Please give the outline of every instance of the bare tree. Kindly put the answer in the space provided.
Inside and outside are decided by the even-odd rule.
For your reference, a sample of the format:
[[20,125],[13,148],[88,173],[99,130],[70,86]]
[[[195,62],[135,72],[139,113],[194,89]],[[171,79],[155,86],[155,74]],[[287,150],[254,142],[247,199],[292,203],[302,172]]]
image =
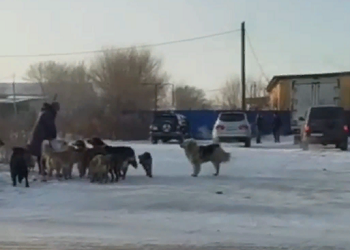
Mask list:
[[89,79],[89,73],[87,68],[83,62],[74,65],[70,65],[63,63],[59,63],[52,61],[48,61],[46,62],[41,62],[31,65],[27,71],[25,78],[26,80],[34,82],[39,82],[43,87],[45,93],[49,98],[48,102],[51,101],[53,96],[57,94],[61,107],[60,115],[58,117],[58,122],[59,126],[63,132],[67,132],[76,133],[82,130],[82,125],[91,120],[92,114],[96,114],[99,112],[95,109],[100,106],[92,83]]
[[110,49],[105,51],[102,55],[96,58],[91,67],[90,71],[90,75],[93,81],[101,89],[103,99],[109,104],[112,109],[117,108],[120,110],[126,109],[131,110],[148,110],[153,108],[154,98],[161,98],[164,94],[163,88],[159,87],[158,96],[155,97],[154,86],[150,85],[146,85],[143,83],[157,83],[161,84],[166,82],[168,76],[161,69],[162,63],[160,59],[152,55],[151,51],[147,50],[139,50],[133,49],[118,51]]
[[241,83],[239,79],[237,78],[232,78],[228,80],[227,80],[224,85],[222,89],[220,90],[218,95],[216,97],[216,104],[222,108],[225,109],[236,109],[240,108],[241,96]]
[[[216,104],[222,108],[227,109],[241,109],[241,94],[242,96],[241,87],[241,79],[237,78],[232,78],[226,81],[226,82],[215,99]],[[252,78],[249,78],[246,83],[246,97],[261,97],[266,96],[266,85],[260,80],[257,81]]]
[[205,92],[201,89],[191,86],[186,85],[182,86],[177,86],[175,89],[175,97],[176,109],[208,109],[212,106],[211,105],[210,101],[206,98]]

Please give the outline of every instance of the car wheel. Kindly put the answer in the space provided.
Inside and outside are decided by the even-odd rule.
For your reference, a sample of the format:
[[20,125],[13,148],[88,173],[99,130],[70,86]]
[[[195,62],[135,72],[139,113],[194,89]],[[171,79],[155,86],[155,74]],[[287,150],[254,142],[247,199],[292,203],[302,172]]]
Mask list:
[[162,139],[162,142],[165,143],[166,143],[170,141],[169,139]]
[[251,147],[251,138],[247,138],[245,142],[245,145],[243,146],[247,147]]
[[348,149],[348,145],[347,141],[339,145],[339,148],[343,151],[347,151]]
[[158,139],[154,138],[152,138],[151,142],[152,140],[152,144],[157,144],[158,143]]

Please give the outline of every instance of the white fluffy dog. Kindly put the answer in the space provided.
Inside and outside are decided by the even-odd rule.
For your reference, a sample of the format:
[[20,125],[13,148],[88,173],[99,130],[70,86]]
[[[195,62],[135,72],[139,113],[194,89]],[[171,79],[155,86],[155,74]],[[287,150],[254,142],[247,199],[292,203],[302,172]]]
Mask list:
[[197,142],[193,139],[186,139],[179,147],[183,148],[188,159],[191,163],[193,167],[193,172],[191,176],[197,177],[201,170],[201,163],[211,162],[214,166],[215,170],[214,176],[218,176],[220,171],[220,164],[225,162],[229,162],[231,157],[230,153],[224,151],[219,144],[211,144],[204,146],[198,146]]

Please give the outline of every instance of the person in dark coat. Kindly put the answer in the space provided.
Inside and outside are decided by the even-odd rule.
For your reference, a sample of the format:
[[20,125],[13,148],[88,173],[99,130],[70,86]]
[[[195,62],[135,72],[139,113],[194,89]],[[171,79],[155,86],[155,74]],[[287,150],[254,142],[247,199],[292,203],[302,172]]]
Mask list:
[[45,166],[41,166],[41,153],[42,142],[45,140],[51,140],[56,139],[57,133],[55,122],[56,115],[60,108],[59,102],[53,102],[52,104],[44,103],[41,112],[37,121],[36,122],[32,132],[31,138],[28,145],[28,150],[33,156],[37,157],[37,161],[39,166],[39,174],[45,174]]
[[280,116],[276,113],[278,112],[275,112],[273,118],[272,130],[273,132],[275,142],[280,142],[280,131],[282,126],[282,122]]
[[256,119],[256,128],[257,132],[256,141],[257,144],[261,143],[261,138],[263,127],[263,119],[262,115],[258,113]]

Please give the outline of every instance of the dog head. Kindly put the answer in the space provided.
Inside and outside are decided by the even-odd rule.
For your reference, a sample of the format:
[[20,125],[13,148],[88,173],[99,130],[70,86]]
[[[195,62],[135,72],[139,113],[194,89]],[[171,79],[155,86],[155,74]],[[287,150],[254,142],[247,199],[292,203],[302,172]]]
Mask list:
[[106,144],[102,141],[103,140],[97,137],[94,137],[89,139],[86,141],[94,147],[102,146],[106,146]]
[[197,143],[194,139],[190,138],[191,139],[187,139],[183,141],[184,142],[180,144],[180,147],[186,150],[187,151],[192,151],[196,148],[198,147],[197,144]]
[[28,153],[27,149],[26,149],[22,147],[14,147],[13,146],[12,151],[14,155],[19,155],[23,156]]
[[73,141],[72,146],[73,146],[75,150],[80,152],[85,150],[86,149],[86,145],[84,141],[82,140],[78,140],[74,142]]
[[136,170],[138,166],[138,165],[136,160],[134,155],[132,158],[131,156],[128,160],[128,163],[132,165]]
[[151,178],[153,177],[152,172],[152,159],[150,158],[150,154],[147,152],[144,153],[138,156],[139,162],[143,167],[145,171],[147,176]]

